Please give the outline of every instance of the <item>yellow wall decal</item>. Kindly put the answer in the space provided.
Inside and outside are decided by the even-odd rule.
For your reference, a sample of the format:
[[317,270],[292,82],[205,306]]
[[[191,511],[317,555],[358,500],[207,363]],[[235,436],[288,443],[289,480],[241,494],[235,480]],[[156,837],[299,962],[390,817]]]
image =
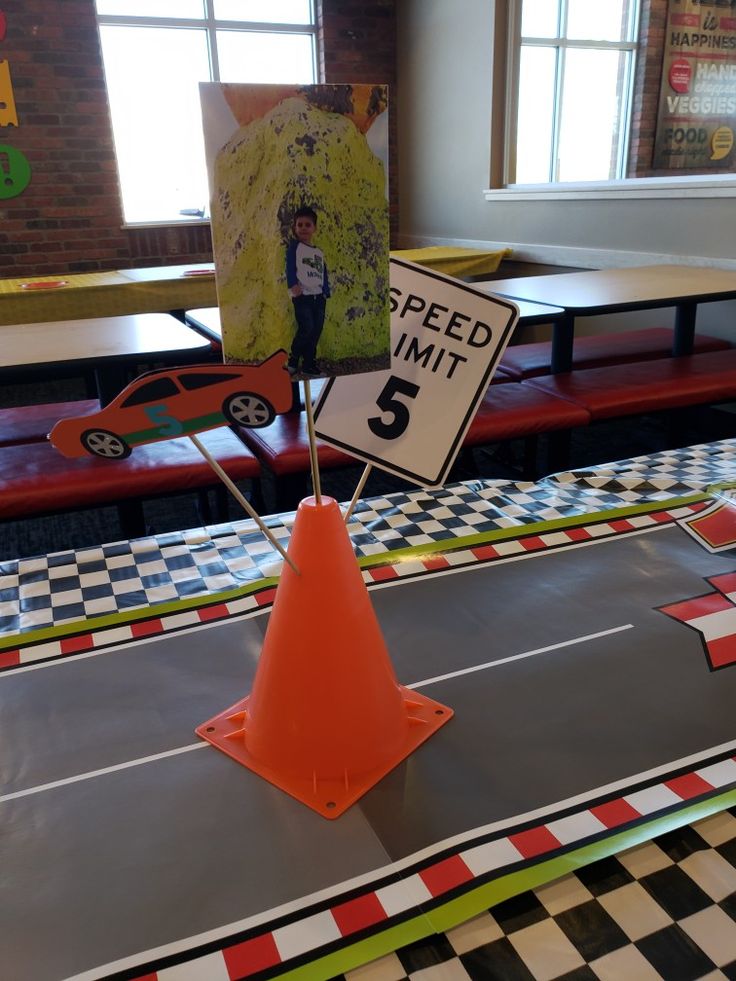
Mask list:
[[10,68],[7,59],[0,61],[0,126],[18,126],[18,121],[14,99],[12,84],[10,76]]

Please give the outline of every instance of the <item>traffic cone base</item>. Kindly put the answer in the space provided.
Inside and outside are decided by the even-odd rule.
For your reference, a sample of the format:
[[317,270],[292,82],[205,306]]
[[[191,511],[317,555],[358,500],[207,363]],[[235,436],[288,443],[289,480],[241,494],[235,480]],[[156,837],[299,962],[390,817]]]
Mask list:
[[[246,746],[249,696],[195,729],[195,733],[235,760],[326,818],[333,819],[338,817],[432,735],[454,715],[451,709],[417,692],[398,686],[407,720],[404,744],[393,757],[382,765],[362,773],[346,772],[341,779],[320,776],[316,771],[309,776],[289,774],[261,763],[252,757]],[[376,719],[376,727],[380,727],[380,719]]]
[[296,515],[287,553],[292,562],[282,568],[252,689],[246,698],[197,728],[197,735],[329,819],[339,815],[453,716],[449,708],[399,685],[338,504],[329,498],[302,500]]

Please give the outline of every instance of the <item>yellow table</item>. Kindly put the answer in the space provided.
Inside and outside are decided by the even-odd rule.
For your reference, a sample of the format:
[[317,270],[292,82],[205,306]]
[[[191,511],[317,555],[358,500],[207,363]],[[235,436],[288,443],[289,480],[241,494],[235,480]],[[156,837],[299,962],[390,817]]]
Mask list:
[[[218,306],[213,263],[205,263],[62,275],[51,275],[22,278],[0,279],[0,324],[18,324],[153,312],[163,312]],[[491,251],[438,246],[419,249],[393,251],[392,256],[421,264],[450,275],[463,276],[478,275],[495,272],[504,257],[512,254],[510,249]]]
[[390,256],[423,265],[452,276],[465,276],[487,274],[495,272],[503,258],[510,256],[513,251],[509,248],[493,251],[485,251],[468,248],[436,246],[406,250],[392,250]]
[[210,264],[165,266],[155,268],[7,279],[0,279],[0,325],[44,322],[176,310],[217,305],[214,266]]

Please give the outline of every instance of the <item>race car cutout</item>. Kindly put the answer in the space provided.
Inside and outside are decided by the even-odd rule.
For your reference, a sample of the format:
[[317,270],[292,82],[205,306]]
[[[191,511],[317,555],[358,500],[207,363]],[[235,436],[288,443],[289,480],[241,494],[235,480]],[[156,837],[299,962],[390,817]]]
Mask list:
[[130,455],[133,447],[180,436],[186,436],[231,423],[257,429],[269,425],[277,414],[288,410],[292,403],[291,379],[285,369],[287,353],[281,349],[257,366],[207,364],[148,372],[138,377],[104,408],[89,415],[61,420],[55,424],[49,436],[50,443],[66,457],[75,458],[90,455],[111,459],[122,459]]

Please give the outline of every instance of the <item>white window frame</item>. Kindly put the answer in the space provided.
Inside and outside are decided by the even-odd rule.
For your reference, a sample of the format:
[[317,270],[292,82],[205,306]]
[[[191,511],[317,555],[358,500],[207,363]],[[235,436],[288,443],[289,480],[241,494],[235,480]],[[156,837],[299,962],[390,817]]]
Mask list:
[[[516,129],[518,78],[518,65],[522,41],[521,30],[521,12],[522,0],[508,0],[507,19],[497,18],[496,28],[502,32],[505,52],[498,43],[495,47],[495,57],[503,52],[506,67],[505,88],[505,105],[503,128],[496,128],[495,137],[503,133],[502,172],[499,179],[491,181],[494,186],[484,190],[484,196],[487,201],[601,200],[673,198],[708,198],[736,196],[736,175],[712,174],[642,178],[626,178],[604,181],[522,184],[511,183],[509,176],[513,173],[516,142]],[[569,46],[620,49],[637,49],[638,42],[570,42],[562,37],[539,39],[524,39],[524,44],[561,47]],[[636,53],[631,64],[626,111],[630,109]],[[625,155],[629,137],[629,126],[621,150]],[[637,7],[635,14],[637,21],[640,14],[639,0],[635,0]],[[558,94],[562,79],[558,77]]]
[[[210,68],[210,81],[220,81],[219,63],[216,39],[216,31],[234,31],[242,33],[291,33],[312,35],[313,78],[319,80],[320,55],[316,0],[309,0],[311,19],[309,24],[274,23],[266,22],[219,20],[214,17],[214,0],[202,0],[205,15],[199,18],[148,17],[144,15],[107,15],[96,12],[97,26],[156,27],[205,30]],[[179,220],[123,222],[123,228],[176,227],[198,225],[210,226],[210,217],[191,217],[182,215]],[[118,175],[118,183],[122,206],[122,189]]]

